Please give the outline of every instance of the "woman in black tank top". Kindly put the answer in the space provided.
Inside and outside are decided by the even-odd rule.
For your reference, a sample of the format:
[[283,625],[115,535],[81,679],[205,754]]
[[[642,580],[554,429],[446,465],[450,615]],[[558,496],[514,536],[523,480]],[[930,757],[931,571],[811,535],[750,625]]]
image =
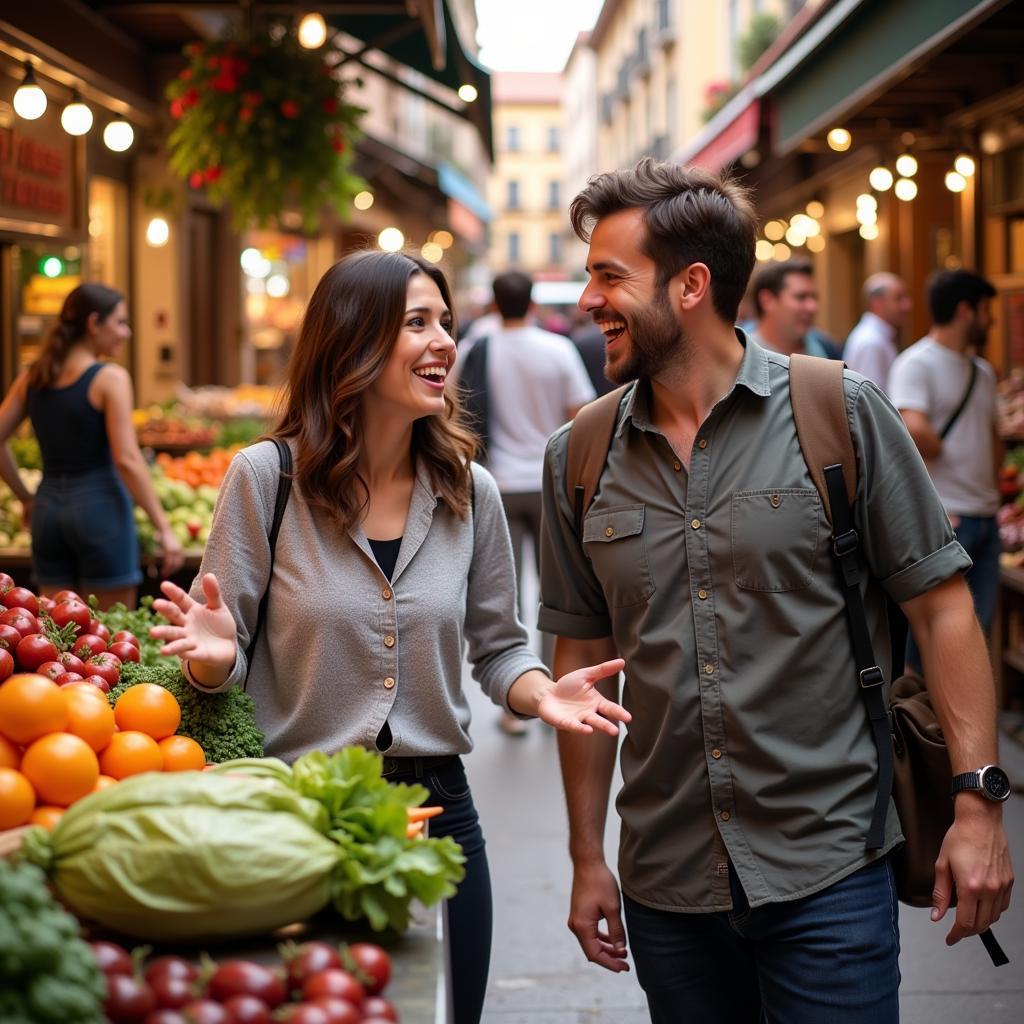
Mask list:
[[[158,499],[135,437],[131,414],[134,402],[130,376],[120,365],[100,361],[116,355],[130,335],[125,304],[119,292],[99,284],[84,284],[70,292],[37,360],[18,376],[0,407],[0,475],[24,505],[23,519],[31,528],[33,569],[39,593],[48,596],[64,588],[97,595],[101,609],[119,601],[134,608],[141,575],[132,499],[146,511],[157,530],[163,554],[163,574],[170,575],[183,565],[182,548]],[[42,451],[43,477],[36,495],[29,494],[4,442],[28,415]]]

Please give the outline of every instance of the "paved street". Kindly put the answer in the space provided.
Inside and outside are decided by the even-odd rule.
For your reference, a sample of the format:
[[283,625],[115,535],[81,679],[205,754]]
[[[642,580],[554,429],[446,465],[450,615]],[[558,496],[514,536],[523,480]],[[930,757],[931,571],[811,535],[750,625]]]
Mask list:
[[[570,881],[565,822],[554,734],[536,722],[524,739],[506,737],[496,728],[498,710],[489,704],[471,678],[466,681],[473,705],[476,749],[466,762],[487,838],[495,893],[495,940],[485,1024],[643,1024],[648,1020],[643,997],[633,974],[614,976],[587,963],[566,927]],[[932,925],[926,911],[902,909],[901,920],[903,955],[902,1024],[936,1024],[972,1022],[1020,1024],[1024,1016],[1024,910],[1019,892],[1016,903],[995,929],[1011,960],[1010,966],[993,969],[979,941],[971,939],[949,950],[942,941],[949,925]],[[1024,873],[1024,792],[1009,801],[1007,815],[1018,874]],[[1004,760],[1017,787],[1024,787],[1024,748],[1004,739]],[[614,821],[605,841],[612,859],[615,843]]]

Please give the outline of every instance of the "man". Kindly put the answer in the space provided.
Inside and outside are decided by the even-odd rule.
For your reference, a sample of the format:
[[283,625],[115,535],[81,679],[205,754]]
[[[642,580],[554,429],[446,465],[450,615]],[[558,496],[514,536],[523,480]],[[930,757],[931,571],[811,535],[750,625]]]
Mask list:
[[818,295],[811,266],[797,260],[766,263],[754,276],[750,288],[757,319],[753,337],[759,345],[785,355],[803,353],[837,360],[840,356],[835,345],[813,326],[818,307]]
[[[986,634],[991,627],[998,589],[1000,543],[996,517],[1000,501],[997,477],[1004,453],[997,429],[997,378],[993,367],[980,356],[991,323],[990,302],[996,291],[989,281],[965,269],[937,273],[928,286],[927,297],[932,324],[928,334],[897,357],[890,373],[890,394],[927,466],[933,482],[961,544],[974,563],[965,578],[973,594],[977,616]],[[911,660],[916,663],[916,652],[911,647]]]
[[[486,344],[486,397],[488,409],[486,463],[501,492],[513,545],[517,580],[520,586],[520,612],[526,620],[521,588],[524,543],[530,537],[536,562],[539,558],[541,499],[540,493],[545,446],[549,435],[596,396],[578,352],[570,340],[535,326],[530,320],[532,281],[526,274],[513,271],[498,275],[493,282],[494,302],[502,323],[489,336],[478,336],[474,345]],[[501,720],[502,730],[511,735],[523,735],[527,723],[505,712]],[[544,663],[551,666],[550,641],[545,637]],[[472,355],[472,348],[460,352],[460,364]]]
[[873,381],[883,392],[888,393],[888,381],[891,368],[899,352],[898,343],[899,332],[912,307],[912,302],[904,281],[896,275],[888,272],[880,272],[867,277],[863,289],[865,312],[848,337],[843,352],[843,357],[848,367]]
[[599,325],[589,322],[575,328],[570,337],[576,346],[583,361],[592,385],[598,396],[608,393],[615,387],[604,375],[604,349],[605,339]]
[[[653,1022],[761,1020],[885,1024],[898,1017],[898,920],[888,854],[900,841],[899,822],[890,806],[883,849],[866,851],[865,838],[877,784],[877,757],[859,691],[842,595],[826,543],[830,529],[798,444],[789,398],[788,361],[733,329],[737,310],[753,262],[757,217],[743,189],[699,170],[644,159],[634,169],[595,176],[571,204],[573,227],[589,245],[589,283],[579,303],[605,330],[607,376],[620,383],[637,382],[625,392],[598,490],[578,536],[565,488],[567,427],[552,436],[545,461],[541,628],[556,634],[555,675],[620,654],[626,660],[624,702],[634,716],[623,741],[619,875],[632,954]],[[845,373],[850,426],[861,460],[854,518],[871,578],[864,595],[876,653],[889,673],[884,596],[900,601],[925,653],[928,681],[957,774],[995,762],[994,693],[985,647],[961,573],[969,566],[901,420],[872,383]],[[611,971],[628,970],[618,882],[603,858],[603,833],[617,744],[592,736],[587,743],[559,740],[574,870],[570,925],[589,959]],[[985,929],[1007,905],[1012,874],[999,805],[966,791],[955,798],[955,817],[937,866],[935,920],[944,915],[955,881],[959,900],[948,943]]]

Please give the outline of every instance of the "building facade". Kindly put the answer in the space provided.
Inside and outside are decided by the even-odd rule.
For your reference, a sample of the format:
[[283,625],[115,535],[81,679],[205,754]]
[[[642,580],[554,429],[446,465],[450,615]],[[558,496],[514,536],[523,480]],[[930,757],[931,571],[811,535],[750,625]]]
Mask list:
[[[586,185],[588,178],[602,170],[598,156],[597,91],[597,63],[595,51],[590,45],[590,33],[580,33],[569,56],[563,74],[563,121],[565,128],[565,172],[566,176],[565,205]],[[574,235],[566,217],[565,226],[566,263],[573,278],[582,278],[588,247]]]

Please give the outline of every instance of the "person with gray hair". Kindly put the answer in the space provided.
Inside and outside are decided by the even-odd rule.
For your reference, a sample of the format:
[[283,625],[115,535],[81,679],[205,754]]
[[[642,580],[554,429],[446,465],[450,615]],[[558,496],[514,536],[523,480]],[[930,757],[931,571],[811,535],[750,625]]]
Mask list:
[[898,342],[899,332],[912,307],[912,301],[904,281],[898,276],[889,272],[879,272],[867,277],[863,287],[863,293],[865,312],[848,337],[842,355],[848,367],[871,380],[887,393],[890,369],[899,352]]

